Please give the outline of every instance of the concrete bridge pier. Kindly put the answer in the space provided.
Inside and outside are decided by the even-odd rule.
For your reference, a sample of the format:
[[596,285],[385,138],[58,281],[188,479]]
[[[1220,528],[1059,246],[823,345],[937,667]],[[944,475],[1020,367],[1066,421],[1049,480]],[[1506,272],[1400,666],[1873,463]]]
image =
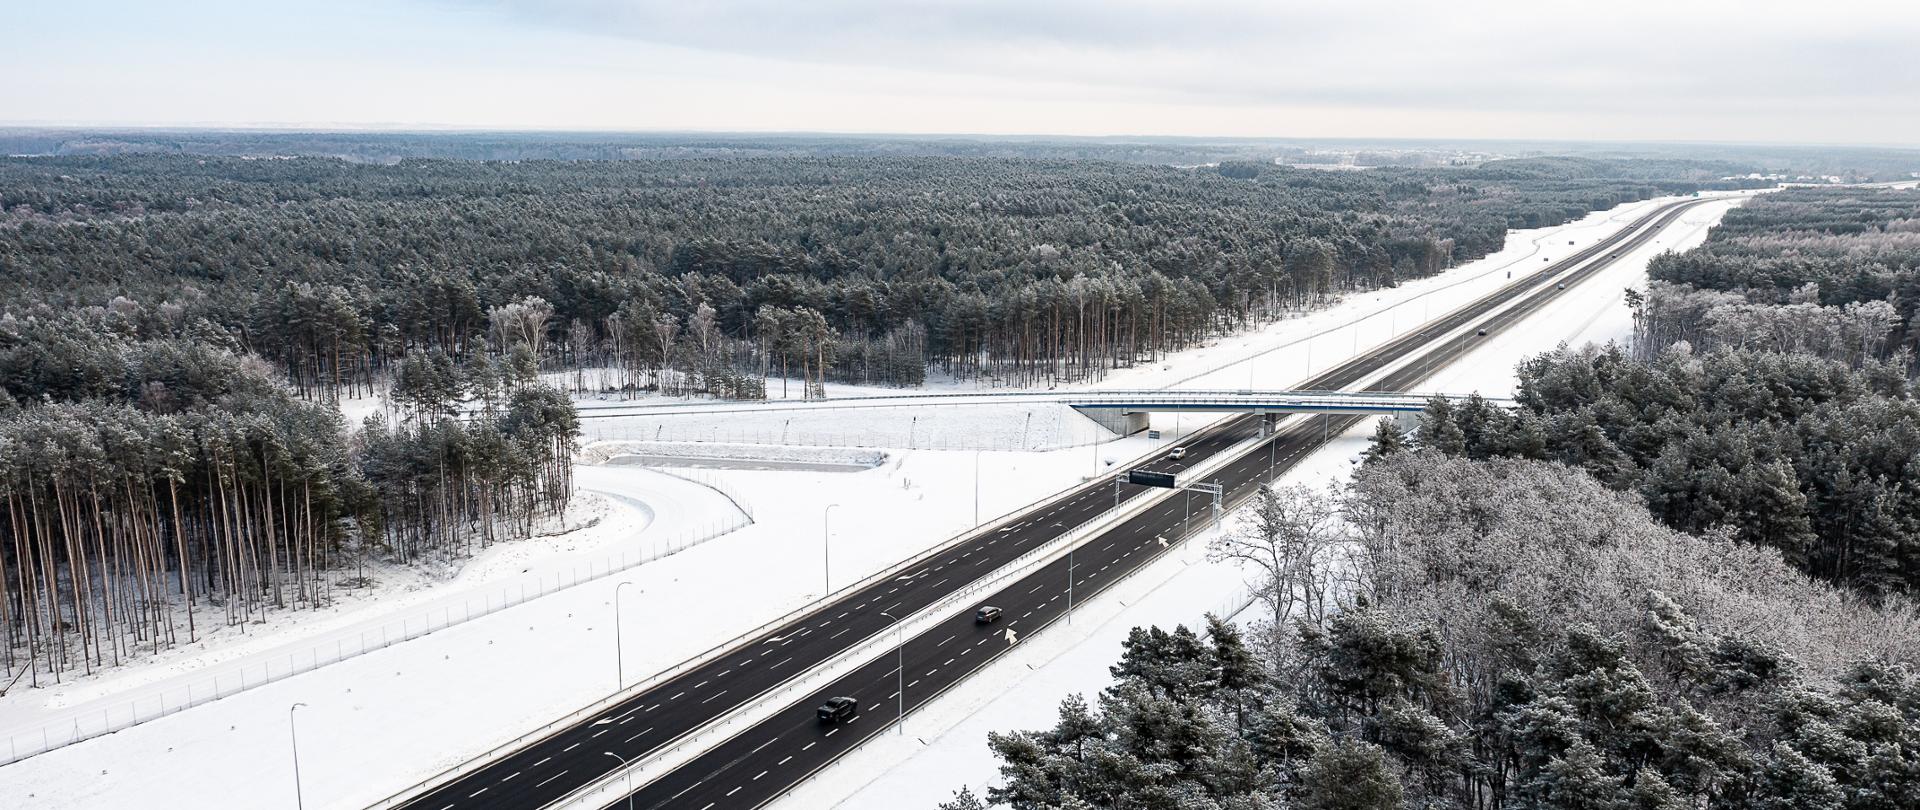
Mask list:
[[1282,414],[1272,413],[1262,413],[1261,417],[1259,437],[1264,438],[1272,436],[1276,432],[1278,421]]
[[1123,412],[1112,409],[1075,408],[1079,413],[1119,436],[1124,437],[1149,429],[1150,414],[1146,412]]

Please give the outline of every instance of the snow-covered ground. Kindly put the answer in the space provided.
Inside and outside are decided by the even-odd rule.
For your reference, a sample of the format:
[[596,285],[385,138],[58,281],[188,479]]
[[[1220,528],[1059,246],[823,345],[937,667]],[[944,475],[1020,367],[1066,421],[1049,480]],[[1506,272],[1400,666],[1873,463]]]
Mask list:
[[[780,428],[809,430],[813,443],[889,447],[879,465],[862,471],[671,470],[715,485],[718,489],[633,467],[582,466],[581,486],[601,494],[601,524],[578,536],[502,546],[469,563],[443,588],[424,588],[398,612],[322,611],[325,620],[262,628],[252,646],[221,654],[221,666],[243,667],[327,643],[330,633],[361,633],[367,622],[406,623],[407,611],[434,610],[464,586],[484,599],[515,582],[544,582],[666,544],[745,507],[754,524],[625,571],[186,711],[0,768],[0,807],[192,806],[201,808],[291,806],[294,794],[288,708],[296,702],[307,807],[359,807],[606,695],[615,686],[614,589],[623,580],[624,674],[630,684],[815,599],[823,592],[822,535],[830,530],[832,586],[841,587],[991,517],[1078,482],[1083,476],[1154,446],[1144,436],[1047,452],[943,450],[919,436],[1014,435],[1014,419],[1025,437],[993,447],[1050,447],[1031,438],[1045,418],[954,407],[888,421],[867,412],[826,411]],[[1108,376],[1100,387],[1149,387],[1177,383],[1194,387],[1280,387],[1484,293],[1553,256],[1611,232],[1657,203],[1627,205],[1563,227],[1513,235],[1508,250],[1438,277],[1348,299],[1334,308]],[[189,651],[179,657],[41,694],[31,701],[0,700],[0,727],[31,730],[33,722],[111,706],[117,700],[212,672],[208,657]],[[1174,583],[1131,599],[1126,588],[1149,586],[1166,575],[1142,573],[1106,601],[1120,610],[1106,625],[1094,620],[1093,604],[1077,629],[1189,620],[1232,599],[1239,573],[1203,563],[1197,546]],[[1103,683],[1115,644],[1048,633],[1022,655],[1056,653],[1034,667],[1086,658],[1085,671],[1065,671],[1054,688],[1023,681],[1015,692],[1042,711],[1000,717],[984,728],[1043,725],[1060,695]],[[706,441],[688,454],[735,459],[766,437],[729,414],[686,419],[691,431],[739,431],[724,450]],[[939,797],[963,780],[977,785],[992,773],[976,735],[952,746],[981,761],[901,795]],[[937,743],[941,716],[964,720],[970,686],[913,719]],[[1203,417],[1156,418],[1166,443],[1199,428]],[[203,782],[252,773],[253,790],[204,791]],[[1489,365],[1510,376],[1512,359],[1542,348],[1501,338],[1481,351],[1508,345],[1515,357]],[[1344,474],[1348,449],[1295,476]],[[1090,423],[1075,415],[1050,423],[1097,435]],[[1618,295],[1620,284],[1597,280],[1578,289]],[[886,766],[830,768],[827,781]],[[1436,381],[1434,388],[1476,387],[1461,379]],[[830,395],[876,393],[829,385]],[[861,795],[889,796],[878,784]],[[1062,432],[1051,446],[1073,442]],[[903,800],[871,806],[915,806]],[[1126,611],[1157,604],[1150,614]]]
[[[905,737],[881,736],[776,803],[774,807],[868,810],[934,806],[965,784],[981,795],[997,776],[997,762],[986,747],[987,732],[1047,728],[1055,722],[1060,701],[1074,693],[1091,695],[1112,681],[1108,669],[1117,659],[1126,634],[1137,625],[1199,625],[1205,614],[1238,608],[1247,603],[1244,574],[1230,564],[1206,562],[1204,550],[1210,535],[1199,537],[1089,603],[1074,626],[1056,625],[1024,642],[1020,648],[908,718]],[[1515,382],[1514,369],[1522,359],[1560,344],[1630,340],[1632,317],[1624,303],[1624,289],[1644,285],[1646,262],[1663,250],[1685,250],[1703,242],[1707,231],[1735,202],[1708,204],[1687,213],[1652,244],[1632,252],[1512,329],[1493,336],[1460,362],[1438,370],[1422,389],[1510,396]],[[1348,478],[1355,458],[1368,447],[1373,421],[1362,422],[1303,460],[1281,479],[1282,483],[1321,486]]]
[[[201,639],[128,665],[48,687],[16,690],[0,703],[0,750],[10,758],[53,742],[123,725],[127,719],[162,714],[419,637],[686,546],[746,522],[747,518],[724,494],[705,484],[649,470],[583,470],[580,493],[565,519],[534,539],[496,544],[462,560],[441,560],[405,565],[371,562],[362,569],[336,572],[337,580],[365,574],[369,585],[334,589],[334,602],[320,609],[275,611],[252,623],[230,627],[201,616]],[[644,504],[621,493],[640,485],[652,492]]]

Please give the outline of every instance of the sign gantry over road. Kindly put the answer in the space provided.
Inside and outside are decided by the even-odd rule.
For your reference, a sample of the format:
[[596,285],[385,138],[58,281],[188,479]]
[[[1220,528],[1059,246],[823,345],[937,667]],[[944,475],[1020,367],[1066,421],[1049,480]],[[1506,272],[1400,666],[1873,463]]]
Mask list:
[[1135,469],[1128,471],[1127,481],[1132,484],[1145,486],[1167,488],[1178,488],[1175,474],[1155,472]]

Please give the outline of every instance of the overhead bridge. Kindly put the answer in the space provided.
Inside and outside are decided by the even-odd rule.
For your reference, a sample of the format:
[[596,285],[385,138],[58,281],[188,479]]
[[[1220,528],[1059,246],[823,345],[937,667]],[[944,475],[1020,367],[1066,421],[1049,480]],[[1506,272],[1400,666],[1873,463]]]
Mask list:
[[[1261,414],[1267,417],[1264,424],[1269,430],[1280,415],[1302,413],[1339,414],[1413,414],[1423,409],[1428,401],[1438,396],[1458,403],[1470,399],[1472,395],[1414,392],[1359,392],[1312,390],[1198,390],[1142,389],[1062,392],[1024,391],[1019,392],[906,394],[849,397],[798,402],[786,401],[733,402],[707,400],[636,405],[624,404],[581,408],[581,419],[663,416],[678,414],[703,414],[860,408],[886,408],[1044,403],[1066,405],[1119,435],[1131,435],[1147,428],[1151,412],[1204,412]],[[1503,408],[1514,403],[1508,398],[1483,398]]]
[[[1303,413],[1347,414],[1406,414],[1419,412],[1435,397],[1463,403],[1475,395],[1407,392],[1403,393],[1282,390],[1278,391],[1234,390],[1177,391],[1158,389],[1134,391],[1101,391],[1061,395],[1054,398],[1119,435],[1130,435],[1145,429],[1151,412],[1200,412],[1265,414],[1263,435],[1269,431],[1279,415]],[[1503,407],[1512,406],[1512,399],[1483,397],[1486,402]]]

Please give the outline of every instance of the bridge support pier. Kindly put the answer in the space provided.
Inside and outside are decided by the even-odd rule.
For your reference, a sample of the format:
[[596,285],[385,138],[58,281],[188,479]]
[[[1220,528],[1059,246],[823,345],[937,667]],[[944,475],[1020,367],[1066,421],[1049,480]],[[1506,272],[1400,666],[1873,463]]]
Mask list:
[[1149,429],[1150,414],[1146,412],[1122,412],[1110,409],[1076,408],[1079,413],[1119,436],[1125,437]]
[[1277,428],[1277,424],[1281,415],[1276,413],[1263,413],[1261,416],[1259,436],[1265,438],[1272,436],[1275,432]]

